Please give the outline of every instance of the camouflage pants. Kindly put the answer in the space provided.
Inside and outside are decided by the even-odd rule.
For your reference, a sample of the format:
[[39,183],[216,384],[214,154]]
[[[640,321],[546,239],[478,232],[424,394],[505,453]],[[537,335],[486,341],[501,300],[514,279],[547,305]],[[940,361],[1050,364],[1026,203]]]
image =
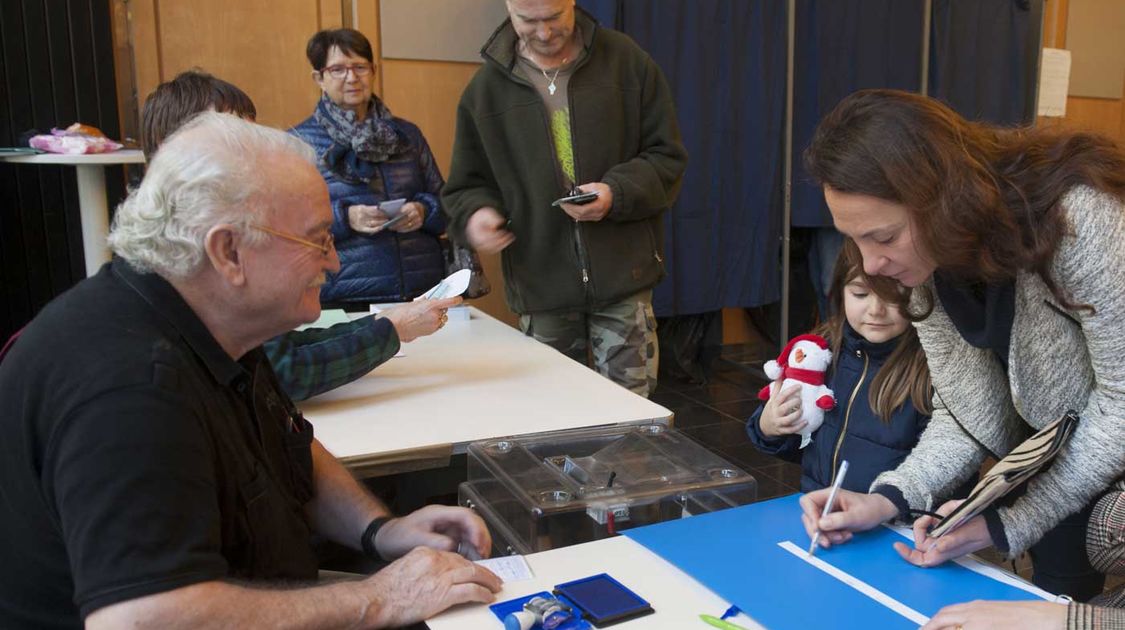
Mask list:
[[553,347],[578,362],[588,365],[592,354],[594,368],[601,374],[635,393],[646,397],[656,389],[659,358],[655,319],[652,307],[652,290],[646,290],[595,312],[549,313],[536,313],[520,315],[520,328],[525,334]]

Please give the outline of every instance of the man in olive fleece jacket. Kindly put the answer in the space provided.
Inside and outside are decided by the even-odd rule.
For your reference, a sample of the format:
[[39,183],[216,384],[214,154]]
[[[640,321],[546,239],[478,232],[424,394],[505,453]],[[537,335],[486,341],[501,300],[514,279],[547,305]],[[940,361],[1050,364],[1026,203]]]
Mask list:
[[[574,7],[573,0],[507,0],[509,16],[481,49],[485,62],[464,91],[459,105],[452,163],[443,198],[453,236],[484,253],[501,251],[508,306],[520,316],[521,330],[584,363],[590,349],[599,372],[644,396],[655,387],[657,361],[655,325],[651,304],[652,287],[664,276],[661,215],[676,197],[686,161],[669,87],[655,62],[626,35],[599,27],[590,15]],[[553,201],[568,194],[575,186],[599,196],[588,204],[552,206]]]

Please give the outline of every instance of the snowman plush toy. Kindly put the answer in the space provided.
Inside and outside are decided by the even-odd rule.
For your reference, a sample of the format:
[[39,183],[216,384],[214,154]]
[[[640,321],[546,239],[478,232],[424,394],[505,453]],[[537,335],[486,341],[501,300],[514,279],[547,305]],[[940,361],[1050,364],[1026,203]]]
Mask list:
[[[825,339],[819,335],[805,334],[791,339],[779,355],[777,361],[771,360],[764,365],[765,374],[774,382],[781,380],[781,390],[795,384],[800,386],[801,417],[807,424],[801,432],[801,449],[811,442],[811,435],[822,425],[825,411],[832,409],[836,403],[833,392],[824,384],[826,372],[831,363],[832,354]],[[771,385],[766,385],[758,394],[759,400],[769,400]]]

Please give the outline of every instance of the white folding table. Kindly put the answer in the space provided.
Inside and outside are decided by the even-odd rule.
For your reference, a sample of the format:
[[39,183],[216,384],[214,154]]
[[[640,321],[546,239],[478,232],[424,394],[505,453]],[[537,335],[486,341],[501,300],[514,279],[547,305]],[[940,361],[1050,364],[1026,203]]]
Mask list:
[[463,453],[470,442],[505,436],[614,424],[672,423],[671,411],[612,382],[566,356],[470,306],[468,321],[451,318],[446,326],[434,334],[403,345],[403,356],[392,359],[357,381],[298,404],[314,427],[317,438],[358,476],[364,477],[447,466],[452,453]]

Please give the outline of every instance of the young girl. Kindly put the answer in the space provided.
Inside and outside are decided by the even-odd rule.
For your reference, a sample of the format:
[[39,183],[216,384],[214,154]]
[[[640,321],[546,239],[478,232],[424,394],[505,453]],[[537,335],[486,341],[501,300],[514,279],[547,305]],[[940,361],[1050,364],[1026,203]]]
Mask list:
[[834,313],[815,332],[827,339],[834,355],[826,383],[837,399],[836,407],[826,412],[822,426],[812,436],[813,442],[801,451],[799,431],[804,427],[798,386],[779,391],[773,383],[769,400],[748,419],[747,430],[752,442],[760,451],[802,463],[801,491],[806,492],[829,486],[842,460],[849,460],[849,471],[841,487],[865,493],[878,474],[894,468],[910,453],[930,419],[931,381],[925,357],[913,327],[901,313],[906,298],[892,279],[865,276],[861,254],[852,239],[846,239],[835,264],[829,296]]

